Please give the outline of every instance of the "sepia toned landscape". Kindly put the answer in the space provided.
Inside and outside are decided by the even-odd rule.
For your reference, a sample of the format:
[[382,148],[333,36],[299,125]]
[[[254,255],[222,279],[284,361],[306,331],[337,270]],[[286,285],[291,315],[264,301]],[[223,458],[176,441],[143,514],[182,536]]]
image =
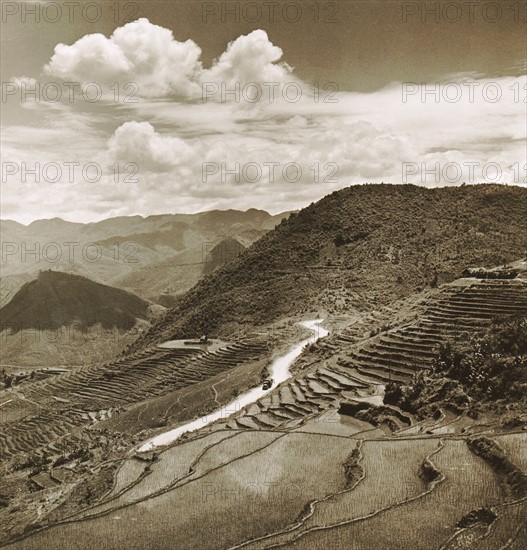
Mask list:
[[[163,546],[168,539],[187,548],[345,547],[373,548],[384,535],[386,547],[467,547],[499,548],[511,538],[519,549],[525,536],[526,446],[527,258],[521,256],[527,237],[521,226],[527,215],[525,190],[483,186],[460,189],[426,190],[405,186],[347,188],[286,219],[237,258],[208,275],[175,306],[164,311],[112,360],[76,366],[61,363],[24,369],[4,369],[1,445],[4,542],[23,548],[45,548],[63,540],[70,548]],[[63,327],[77,324],[81,333],[82,300],[74,311],[48,299],[52,293],[43,284],[59,285],[58,272],[41,272],[36,283],[26,283],[2,310],[4,322],[45,310],[38,302],[44,296]],[[91,306],[111,317],[115,327],[126,328],[124,312],[140,321],[150,306],[132,294],[93,284]],[[250,405],[244,402],[245,392],[269,377],[291,347],[300,342],[299,356],[290,358],[285,380],[273,380],[270,390],[257,389]],[[421,211],[429,194],[438,195],[438,210],[451,213],[452,223],[433,236],[433,216]],[[398,533],[398,546],[390,546],[393,529],[411,517],[413,521]],[[494,204],[507,203],[507,223],[500,223]],[[425,243],[432,240],[442,252],[430,260]],[[385,245],[403,217],[406,232]],[[61,275],[70,286],[86,284],[81,276]],[[197,516],[207,517],[207,527],[189,530]],[[170,437],[172,429],[192,424],[192,431]],[[328,208],[334,213],[331,222],[321,223]],[[300,323],[314,318],[313,333]],[[471,211],[485,227],[471,225]],[[328,333],[316,341],[318,324]],[[361,210],[362,224],[352,213]],[[389,215],[393,208],[405,215]],[[104,328],[105,319],[94,319]]]
[[[423,2],[284,2],[251,2],[83,2],[67,16],[65,3],[2,2],[2,182],[0,308],[0,547],[8,549],[123,550],[318,549],[385,550],[519,550],[527,547],[527,223],[525,75],[525,6],[476,2],[469,17],[463,3]],[[444,96],[471,83],[473,93],[500,90],[500,99]],[[76,82],[74,95],[49,101],[51,86],[64,90]],[[102,93],[91,101],[94,86]]]

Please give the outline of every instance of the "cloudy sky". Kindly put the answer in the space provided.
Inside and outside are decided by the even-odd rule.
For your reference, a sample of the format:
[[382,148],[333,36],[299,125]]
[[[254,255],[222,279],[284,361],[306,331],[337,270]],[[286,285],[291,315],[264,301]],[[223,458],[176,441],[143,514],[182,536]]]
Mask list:
[[407,182],[430,186],[495,181],[525,185],[527,114],[525,6],[520,2],[447,3],[433,2],[368,1],[340,2],[205,2],[193,1],[8,2],[2,1],[2,217],[27,223],[35,219],[55,216],[74,221],[93,221],[112,216],[172,212],[194,212],[214,208],[264,208],[273,213],[302,207],[347,184],[370,182]]

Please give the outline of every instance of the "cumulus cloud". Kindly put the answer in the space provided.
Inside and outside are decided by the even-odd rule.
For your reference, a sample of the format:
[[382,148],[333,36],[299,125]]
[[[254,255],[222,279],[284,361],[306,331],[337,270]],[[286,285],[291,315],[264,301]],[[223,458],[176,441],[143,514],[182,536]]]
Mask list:
[[197,76],[201,70],[200,56],[202,50],[191,40],[180,42],[175,40],[172,31],[151,23],[145,17],[116,29],[109,39],[101,34],[90,34],[84,36],[71,45],[58,44],[50,61],[45,67],[45,73],[64,79],[72,79],[83,83],[96,82],[111,85],[115,82],[129,81],[137,83],[140,89],[139,93],[146,97],[160,97],[176,95],[182,97],[194,96],[199,93],[200,88],[197,82]]
[[[442,88],[456,81],[466,93],[454,103],[440,90],[440,102],[428,94],[422,83],[412,84],[410,88],[399,82],[370,93],[339,92],[331,103],[323,100],[330,93],[322,87],[317,102],[306,84],[295,78],[293,69],[282,61],[282,50],[271,42],[264,31],[256,30],[231,42],[209,69],[201,67],[199,47],[191,41],[177,42],[171,32],[142,19],[117,29],[109,38],[99,34],[85,36],[70,46],[59,44],[45,70],[68,81],[138,82],[142,99],[137,104],[112,106],[104,101],[84,112],[66,104],[50,113],[42,124],[31,127],[16,126],[4,131],[3,146],[6,159],[21,162],[78,161],[84,163],[94,160],[103,167],[103,177],[94,185],[84,180],[58,182],[53,193],[41,184],[23,182],[19,171],[2,189],[9,204],[23,204],[28,213],[28,201],[18,201],[28,191],[37,213],[66,216],[72,207],[86,221],[108,208],[108,215],[160,213],[167,210],[192,211],[214,208],[248,208],[256,206],[275,212],[300,207],[346,185],[368,181],[407,182],[432,186],[453,184],[450,177],[456,170],[443,170],[451,162],[464,167],[458,183],[469,181],[466,163],[479,163],[474,181],[483,181],[481,167],[489,162],[498,162],[503,171],[500,181],[525,184],[525,77],[508,76],[493,80],[504,93],[499,102],[484,96],[482,91],[493,82],[476,74],[445,75],[441,80]],[[278,91],[278,101],[264,96],[256,103],[234,101],[231,93],[222,102],[221,93],[207,102],[199,101],[203,83],[224,84],[227,90],[253,83],[297,84],[303,89],[300,101],[289,101]],[[138,164],[137,182],[123,186],[108,168],[116,162]],[[294,171],[283,172],[289,163],[299,164],[302,173],[296,181]],[[475,82],[475,97],[470,100],[465,83]],[[35,81],[25,76],[15,83],[33,85]],[[177,206],[166,200],[177,196]],[[429,171],[439,164],[439,172]]]
[[237,103],[241,111],[251,110],[256,111],[261,110],[262,103],[282,103],[287,102],[287,97],[299,98],[307,94],[307,86],[293,74],[293,69],[286,63],[281,61],[283,53],[281,49],[272,43],[264,30],[259,29],[251,32],[247,35],[243,35],[228,44],[227,48],[218,59],[214,61],[210,69],[203,70],[200,76],[202,88],[202,100]]
[[182,140],[176,137],[166,136],[157,133],[152,125],[147,122],[129,121],[118,127],[108,143],[110,156],[118,161],[129,162],[136,162],[143,170],[164,171],[174,167],[182,165],[190,161],[193,156],[193,149]]
[[[48,64],[43,68],[47,75],[86,84],[92,81],[108,87],[116,83],[134,82],[139,86],[138,95],[150,98],[178,97],[185,99],[196,99],[201,97],[203,84],[208,83],[218,84],[218,94],[213,99],[224,100],[219,85],[228,89],[253,83],[283,84],[290,81],[301,82],[293,76],[291,67],[281,61],[283,51],[270,41],[265,30],[256,30],[233,41],[209,69],[203,69],[200,59],[201,49],[192,39],[184,42],[177,41],[170,30],[151,23],[145,17],[116,29],[109,38],[99,33],[83,36],[72,45],[58,44]],[[229,95],[226,100],[236,100]]]
[[269,40],[267,33],[263,30],[255,30],[248,34],[239,37],[228,45],[226,50],[213,65],[210,69],[203,71],[202,81],[223,82],[232,87],[236,83],[243,85],[254,82],[259,83],[265,82],[278,83],[283,83],[292,78],[292,69],[285,63],[276,64],[282,58],[283,52]]

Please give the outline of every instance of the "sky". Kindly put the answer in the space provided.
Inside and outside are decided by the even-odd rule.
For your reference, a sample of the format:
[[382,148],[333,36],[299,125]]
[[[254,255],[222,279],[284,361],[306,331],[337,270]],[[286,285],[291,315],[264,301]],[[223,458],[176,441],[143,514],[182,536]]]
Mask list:
[[2,1],[1,42],[2,119],[1,128],[1,217],[28,223],[36,219],[56,217],[85,223],[115,216],[224,209],[261,208],[273,213],[300,208],[350,184],[371,182],[412,183],[429,187],[491,181],[526,186],[527,137],[526,32],[527,2],[503,0],[499,2],[347,1],[340,2],[270,1],[208,2],[195,1]]

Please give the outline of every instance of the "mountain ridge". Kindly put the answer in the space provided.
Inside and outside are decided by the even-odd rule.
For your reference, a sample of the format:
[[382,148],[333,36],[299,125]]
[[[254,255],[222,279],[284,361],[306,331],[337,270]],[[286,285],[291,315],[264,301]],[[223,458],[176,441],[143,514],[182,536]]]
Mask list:
[[154,326],[131,347],[136,350],[152,343],[176,337],[189,337],[206,331],[219,334],[276,320],[282,316],[338,312],[339,308],[362,310],[367,307],[386,304],[409,295],[421,288],[451,281],[460,275],[464,268],[473,265],[492,266],[524,256],[527,246],[527,234],[523,225],[527,215],[527,189],[489,184],[429,189],[413,185],[367,184],[353,186],[334,192],[283,221],[258,241],[241,256],[199,282]]
[[[179,256],[188,252],[197,251],[194,262],[202,260],[201,249],[228,238],[244,237],[244,246],[249,246],[264,232],[272,228],[288,213],[272,215],[265,211],[254,209],[240,211],[232,210],[205,211],[197,214],[163,214],[144,217],[139,216],[117,217],[87,224],[78,224],[57,218],[49,220],[37,220],[25,226],[16,222],[0,220],[2,239],[2,275],[0,287],[0,305],[5,305],[19,289],[29,276],[35,277],[45,264],[57,271],[76,273],[105,284],[133,291],[144,299],[158,301],[167,287],[163,285],[164,277],[158,278],[159,270],[151,270],[152,278],[137,287],[129,284],[134,279],[137,268],[153,267],[168,260],[176,264]],[[203,274],[203,269],[194,269],[192,273],[172,283],[173,297],[190,289]],[[96,262],[90,259],[95,256]]]

